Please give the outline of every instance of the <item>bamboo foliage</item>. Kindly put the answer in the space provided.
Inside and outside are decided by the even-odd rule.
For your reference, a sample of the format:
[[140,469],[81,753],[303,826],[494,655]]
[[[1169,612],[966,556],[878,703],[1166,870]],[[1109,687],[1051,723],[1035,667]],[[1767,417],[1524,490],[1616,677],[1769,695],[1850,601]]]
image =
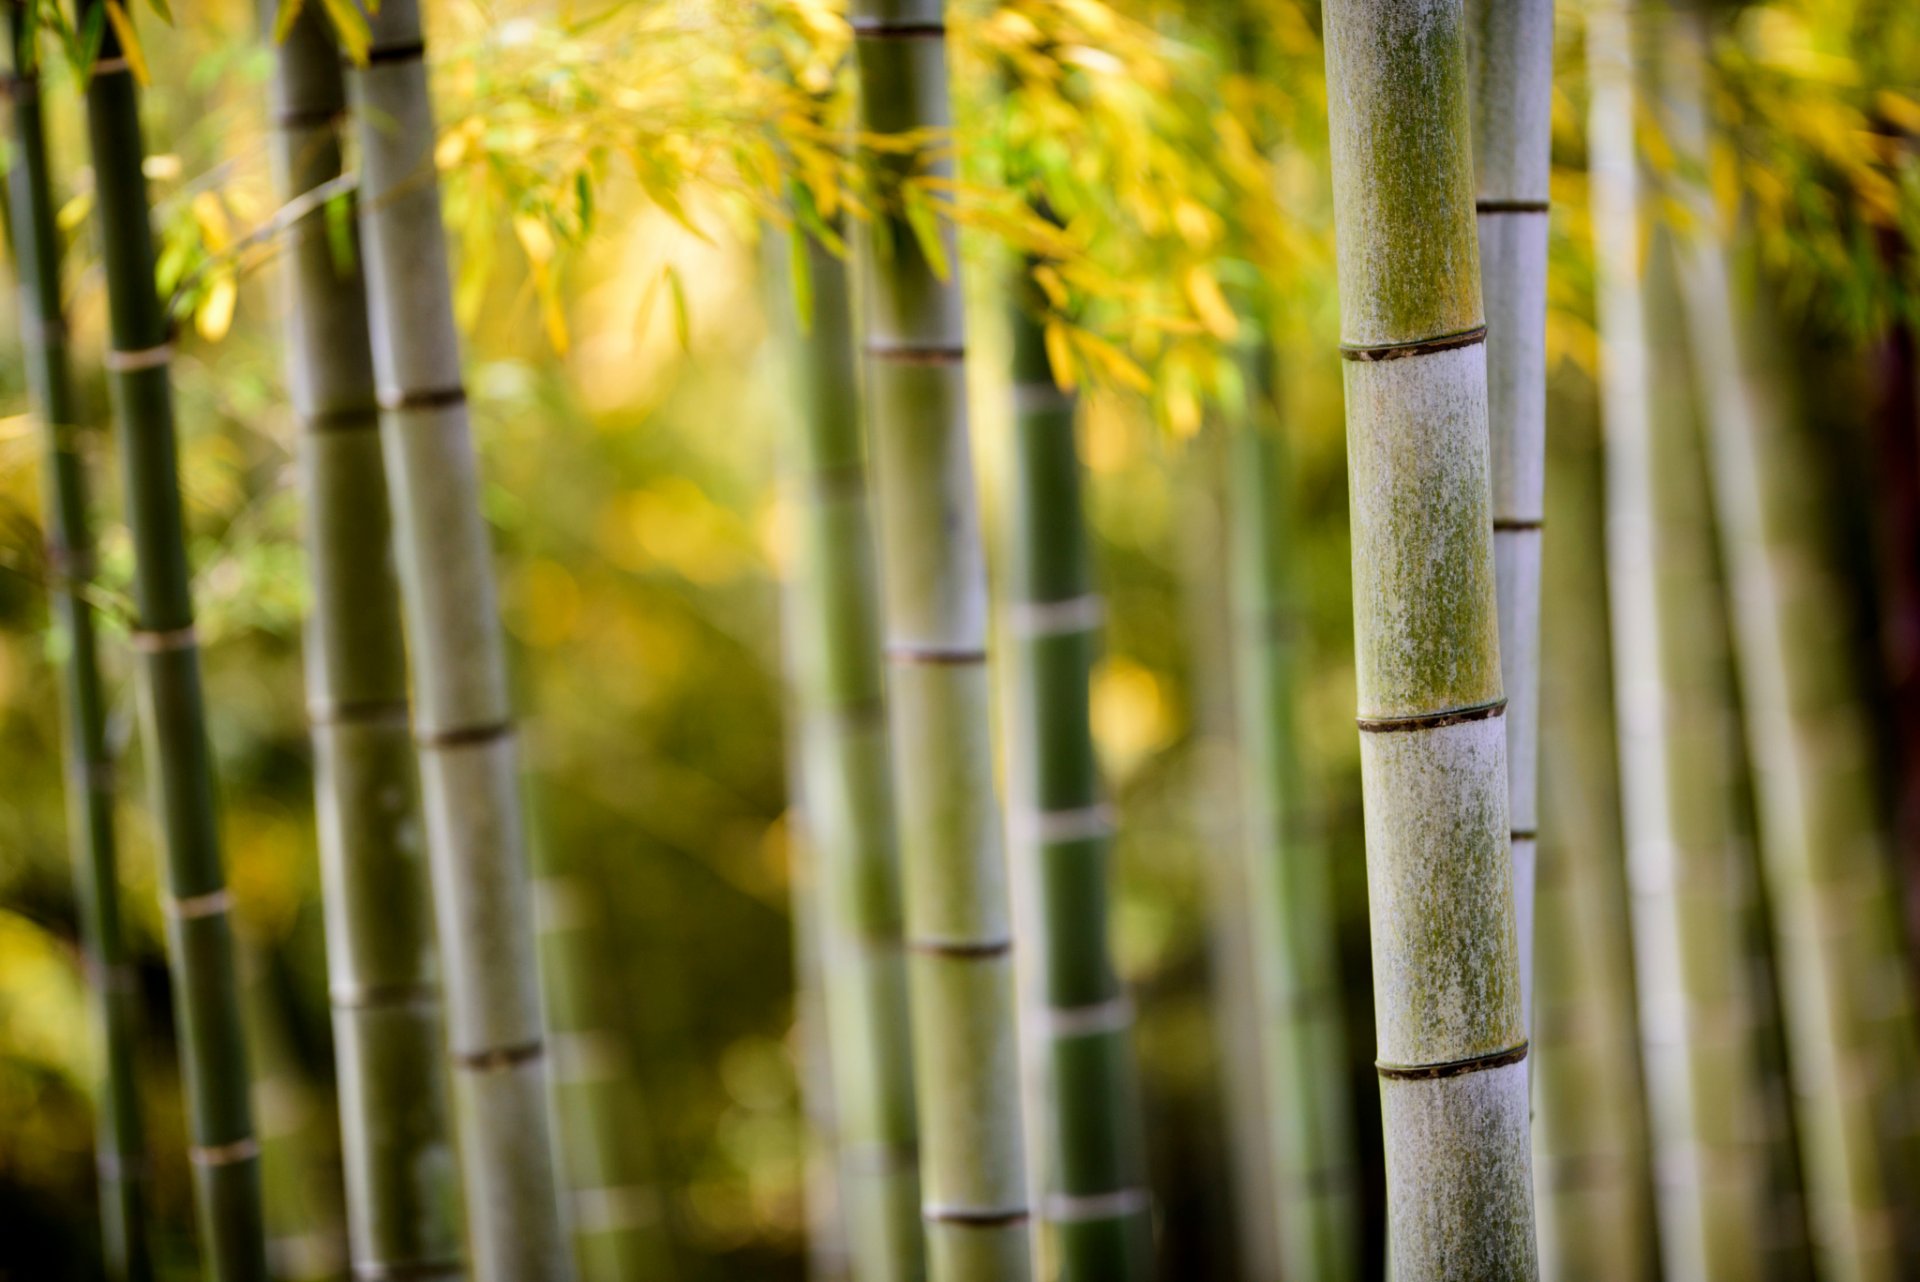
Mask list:
[[384,0],[373,19],[368,61],[347,76],[362,160],[361,230],[366,249],[371,331],[414,695],[414,725],[422,778],[434,905],[448,1001],[448,1031],[473,1273],[484,1282],[542,1282],[569,1276],[548,1117],[548,1081],[518,764],[488,535],[479,507],[478,481],[450,293],[445,238],[433,160],[434,132],[418,0]]
[[1299,638],[1290,565],[1289,463],[1273,370],[1275,355],[1262,339],[1248,360],[1250,404],[1244,418],[1231,424],[1231,492],[1229,496],[1229,558],[1245,840],[1257,956],[1258,1023],[1276,1187],[1281,1277],[1335,1281],[1360,1274],[1358,1180],[1352,1155],[1353,1127],[1347,1092],[1347,1054],[1330,865],[1310,826],[1302,772],[1295,744]]
[[[409,725],[405,652],[363,280],[356,251],[337,251],[320,209],[291,225],[286,278],[288,384],[301,425],[308,562],[314,602],[307,624],[307,691],[316,765],[316,795],[351,1253],[356,1270],[460,1273],[462,1248],[429,893]],[[284,199],[294,200],[339,177],[345,93],[339,55],[318,8],[303,11],[277,47],[273,97],[277,180]],[[267,4],[262,19],[272,25],[278,5]]]
[[[188,1127],[199,1227],[210,1276],[220,1282],[250,1282],[267,1277],[261,1185],[227,891],[207,737],[179,478],[170,373],[171,327],[156,288],[137,86],[113,25],[108,23],[87,83],[87,113],[107,295],[114,416],[134,552],[135,648],[143,751],[164,862],[163,898],[186,1081]],[[100,0],[80,0],[82,27]]]
[[1633,135],[1637,69],[1628,7],[1608,4],[1590,11],[1587,40],[1594,87],[1590,128],[1607,444],[1608,560],[1625,841],[1662,1256],[1666,1276],[1681,1279],[1760,1277],[1761,1197],[1752,1005],[1742,972],[1737,774],[1740,762],[1731,705],[1730,673],[1701,459],[1680,335],[1673,246],[1664,234],[1641,237],[1641,165]]
[[[1913,1010],[1874,796],[1868,729],[1847,665],[1840,595],[1823,562],[1801,448],[1781,414],[1752,347],[1759,329],[1738,300],[1715,205],[1705,189],[1689,181],[1678,193],[1689,218],[1679,257],[1686,329],[1709,441],[1709,465],[1759,811],[1761,850],[1781,977],[1781,998],[1816,1270],[1821,1277],[1866,1279],[1908,1276],[1920,1262],[1920,1246],[1909,1222],[1916,1169]],[[1678,3],[1662,33],[1670,136],[1687,174],[1705,173],[1707,25],[1700,6]]]
[[1029,869],[1038,916],[1037,1006],[1027,1027],[1044,1042],[1047,1188],[1042,1210],[1063,1280],[1145,1278],[1152,1258],[1133,1039],[1133,1007],[1114,969],[1109,943],[1108,881],[1113,819],[1102,794],[1090,723],[1090,687],[1104,611],[1093,578],[1074,426],[1076,397],[1056,386],[1029,287],[1016,288],[1011,312],[1013,427],[1011,520],[1013,524],[1010,616],[1017,694],[1009,829],[1023,868]]
[[771,304],[785,329],[797,410],[782,456],[797,557],[784,600],[794,732],[794,773],[817,883],[806,924],[818,934],[824,1024],[815,1034],[828,1038],[840,1194],[855,1278],[910,1279],[925,1275],[916,1156],[917,1132],[898,850],[889,751],[879,592],[856,373],[851,290],[846,264],[808,237],[804,245],[807,313],[790,290]]
[[99,668],[95,612],[88,599],[96,558],[89,514],[89,484],[78,438],[80,413],[71,374],[62,297],[61,258],[35,53],[21,4],[7,5],[7,80],[14,152],[9,171],[9,198],[22,336],[30,398],[46,443],[47,553],[52,613],[62,664],[63,741],[69,830],[81,939],[90,984],[91,1018],[101,1049],[101,1072],[95,1088],[96,1163],[101,1205],[102,1254],[109,1282],[144,1282],[152,1275],[147,1240],[144,1142],[137,1090],[135,976],[127,959],[121,928],[112,759],[106,738],[106,696]]
[[860,127],[876,136],[918,138],[918,145],[871,157],[887,207],[883,220],[864,226],[866,377],[880,519],[886,643],[903,866],[914,1063],[921,1136],[921,1181],[930,1275],[938,1281],[1027,1278],[1031,1268],[1009,897],[987,715],[991,696],[986,667],[986,583],[966,411],[964,333],[953,230],[944,220],[923,240],[908,217],[907,200],[925,197],[924,180],[950,178],[951,162],[932,148],[950,122],[942,0],[863,0],[853,7]]
[[1531,1028],[1537,812],[1540,571],[1545,465],[1545,334],[1553,0],[1473,0],[1468,6],[1479,248],[1488,333],[1486,345],[1495,557],[1508,757],[1510,822],[1524,1016]]
[[1409,6],[1393,0],[1334,0],[1325,12],[1338,261],[1346,390],[1362,771],[1392,1267],[1401,1282],[1457,1277],[1530,1278],[1536,1274],[1529,1143],[1527,1050],[1514,912],[1487,438],[1486,363],[1473,204],[1464,17],[1459,2]]

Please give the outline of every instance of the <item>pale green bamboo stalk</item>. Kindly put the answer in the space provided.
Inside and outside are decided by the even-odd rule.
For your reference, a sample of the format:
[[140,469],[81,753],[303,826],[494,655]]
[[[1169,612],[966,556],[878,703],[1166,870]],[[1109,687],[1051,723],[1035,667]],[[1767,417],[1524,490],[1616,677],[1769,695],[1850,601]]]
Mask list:
[[1643,191],[1633,123],[1647,77],[1637,64],[1630,8],[1618,2],[1592,6],[1587,31],[1593,90],[1589,127],[1607,456],[1608,559],[1623,820],[1663,1272],[1676,1282],[1757,1278],[1761,1273],[1762,1153],[1755,1143],[1759,1103],[1751,995],[1746,990],[1738,889],[1741,875],[1736,783],[1740,761],[1731,698],[1726,631],[1678,313],[1672,244],[1662,232],[1642,238]]
[[1010,785],[1015,799],[1008,826],[1019,866],[1029,872],[1038,923],[1032,1035],[1044,1042],[1046,1186],[1042,1215],[1064,1282],[1121,1282],[1149,1277],[1152,1261],[1150,1206],[1133,1044],[1134,1008],[1114,968],[1109,939],[1109,871],[1114,820],[1102,791],[1090,722],[1091,682],[1104,608],[1094,580],[1075,432],[1076,398],[1055,383],[1036,310],[1041,305],[1024,271],[1014,290],[1008,318],[1012,351],[1013,443],[1010,473],[1012,534],[1008,624],[1013,641],[1015,690]]
[[1297,744],[1299,623],[1292,567],[1291,471],[1269,340],[1263,334],[1243,363],[1250,401],[1244,416],[1228,425],[1231,451],[1229,579],[1231,587],[1247,879],[1256,945],[1256,985],[1269,1136],[1276,1182],[1277,1242],[1282,1278],[1336,1281],[1360,1276],[1358,1186],[1347,1078],[1347,1048],[1330,865],[1312,824]]
[[952,177],[951,161],[928,138],[950,127],[943,0],[859,0],[851,10],[859,81],[859,124],[872,135],[921,137],[911,151],[870,155],[886,207],[879,222],[864,225],[866,385],[879,503],[889,683],[903,864],[916,1089],[920,1119],[922,1196],[930,1274],[938,1282],[978,1279],[1013,1282],[1031,1275],[1031,1240],[1025,1166],[1010,910],[988,720],[991,692],[986,665],[987,597],[965,398],[964,327],[952,225],[936,215],[942,265],[932,262],[906,217],[904,179]]
[[455,1108],[474,1275],[483,1282],[542,1282],[571,1276],[549,1122],[548,1079],[517,750],[488,533],[479,506],[479,486],[451,300],[448,262],[433,155],[435,138],[419,0],[383,0],[374,16],[368,65],[349,69],[348,80],[362,162],[361,228],[366,252],[374,356],[409,650],[434,902],[446,987]]
[[1325,21],[1352,510],[1355,629],[1379,1063],[1386,1151],[1391,1266],[1398,1282],[1536,1277],[1529,1139],[1527,1049],[1514,911],[1488,455],[1486,370],[1473,194],[1464,19],[1459,0],[1330,0]]
[[1510,822],[1523,1012],[1531,1028],[1536,850],[1541,539],[1544,508],[1546,367],[1545,332],[1554,0],[1470,0],[1468,48],[1472,90],[1479,251],[1488,330],[1486,346],[1495,557],[1508,757]]
[[9,168],[9,196],[22,344],[31,405],[45,436],[46,551],[52,617],[60,663],[66,797],[77,911],[89,986],[89,1017],[97,1039],[100,1067],[95,1086],[95,1143],[103,1261],[108,1282],[145,1282],[152,1276],[147,1241],[146,1164],[136,1066],[137,990],[121,932],[112,754],[106,741],[106,696],[99,669],[95,615],[87,596],[96,570],[86,470],[80,447],[80,413],[72,378],[62,297],[60,247],[34,48],[22,4],[8,4],[6,94],[11,107],[14,154]]
[[1621,851],[1604,571],[1599,441],[1580,424],[1556,422],[1547,497],[1558,531],[1543,547],[1541,733],[1554,747],[1541,766],[1542,804],[1556,819],[1542,834],[1538,884],[1535,1005],[1532,1037],[1536,1200],[1542,1276],[1555,1282],[1645,1282],[1657,1275],[1653,1196],[1648,1177],[1646,1109],[1636,1048],[1636,1011]]
[[809,236],[794,252],[804,254],[805,294],[798,298],[784,264],[769,270],[783,285],[769,302],[786,346],[796,409],[782,453],[795,560],[783,601],[793,719],[790,743],[806,846],[817,881],[814,910],[798,921],[817,933],[824,1023],[812,1032],[827,1041],[841,1203],[855,1276],[865,1282],[923,1278],[926,1266],[921,1223],[913,1063],[894,800],[888,773],[889,749],[880,602],[860,410],[850,280],[846,264]]
[[[322,208],[292,223],[286,260],[286,353],[289,393],[302,428],[302,482],[313,605],[306,626],[306,682],[315,758],[316,803],[351,1257],[356,1270],[451,1278],[464,1272],[429,893],[408,715],[406,661],[358,240],[349,229],[331,229]],[[272,95],[276,177],[283,200],[298,199],[340,176],[345,94],[340,59],[319,8],[306,8],[277,47]],[[278,0],[266,0],[261,21],[271,31]]]
[[[179,476],[170,373],[171,327],[156,284],[137,87],[115,30],[101,21],[104,35],[85,90],[101,249],[105,269],[114,415],[134,558],[135,648],[144,759],[163,864],[163,894],[187,1099],[187,1120],[198,1224],[208,1275],[217,1282],[264,1282],[267,1272],[258,1144],[253,1123],[246,1049],[205,714]],[[102,20],[101,0],[78,0],[79,24]]]
[[[1889,885],[1866,719],[1847,663],[1841,597],[1818,542],[1819,515],[1805,481],[1809,469],[1754,347],[1757,328],[1736,296],[1718,211],[1702,180],[1682,181],[1693,222],[1680,253],[1687,329],[1710,445],[1709,456],[1758,804],[1763,870],[1768,882],[1816,1271],[1821,1278],[1870,1279],[1911,1276],[1920,1265],[1912,1220],[1915,1189],[1914,1076],[1920,1070],[1895,903]],[[1661,33],[1670,136],[1687,174],[1704,174],[1708,147],[1706,14],[1694,4],[1677,4]]]
[[[810,1282],[851,1282],[853,1264],[842,1194],[832,1054],[824,997],[825,979],[821,953],[818,890],[815,880],[815,857],[807,833],[807,821],[798,804],[790,804],[787,814],[789,850],[789,885],[793,927],[793,960],[795,977],[794,1026],[805,1129],[802,1178],[807,1230],[807,1276]],[[802,797],[796,758],[790,739],[788,770],[791,797]]]

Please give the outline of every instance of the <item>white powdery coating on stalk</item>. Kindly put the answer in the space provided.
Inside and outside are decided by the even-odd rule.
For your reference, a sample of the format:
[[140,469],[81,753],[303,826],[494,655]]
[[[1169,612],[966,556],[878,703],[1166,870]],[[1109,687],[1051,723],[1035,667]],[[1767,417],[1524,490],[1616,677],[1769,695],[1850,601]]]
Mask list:
[[1379,1056],[1387,1064],[1410,1066],[1446,1063],[1509,1050],[1523,1040],[1504,775],[1505,736],[1501,717],[1488,717],[1438,728],[1362,734],[1362,770]]
[[1395,1282],[1484,1282],[1534,1278],[1536,1270],[1533,1224],[1530,1213],[1531,1161],[1528,1122],[1529,1073],[1524,1061],[1440,1079],[1382,1079],[1381,1088],[1389,1189],[1411,1194],[1389,1201],[1390,1248]]
[[1554,6],[1552,0],[1468,0],[1469,61],[1473,67],[1474,156],[1478,173],[1478,195],[1493,200],[1546,200],[1549,189]]
[[1483,287],[1488,330],[1487,357],[1489,419],[1491,426],[1493,512],[1500,519],[1539,521],[1543,512],[1545,455],[1546,285],[1548,265],[1548,218],[1544,212],[1482,214],[1478,219]]
[[1359,701],[1362,717],[1383,717],[1446,711],[1499,698],[1498,627],[1489,508],[1487,415],[1483,348],[1471,345],[1403,359],[1346,363],[1346,388]]

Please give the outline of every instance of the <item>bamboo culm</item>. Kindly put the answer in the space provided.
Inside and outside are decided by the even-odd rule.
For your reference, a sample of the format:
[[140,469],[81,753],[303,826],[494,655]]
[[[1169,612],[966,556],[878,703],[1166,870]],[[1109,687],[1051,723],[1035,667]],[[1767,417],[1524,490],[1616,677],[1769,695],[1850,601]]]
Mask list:
[[[901,843],[924,1218],[930,1275],[938,1282],[1020,1282],[1032,1270],[1009,897],[988,721],[991,694],[986,664],[987,592],[966,408],[964,327],[959,282],[935,269],[901,209],[903,180],[915,176],[951,178],[950,164],[925,146],[870,155],[887,207],[882,223],[863,225],[866,383],[876,476],[894,759]],[[861,129],[880,136],[945,132],[951,123],[942,0],[859,0],[852,9]],[[953,228],[939,227],[947,264],[959,261]]]
[[418,0],[385,0],[374,17],[368,63],[347,73],[362,162],[360,222],[366,257],[374,362],[412,677],[413,717],[423,789],[433,898],[446,993],[454,1101],[473,1275],[483,1282],[547,1282],[572,1275],[559,1204],[549,1117],[548,1077],[517,753],[488,533],[482,516],[433,155],[435,137]]
[[72,380],[61,288],[60,247],[36,66],[21,61],[29,31],[20,3],[8,4],[7,98],[11,105],[14,157],[9,169],[9,195],[22,339],[31,404],[45,437],[46,551],[53,622],[61,661],[63,737],[69,833],[81,941],[89,982],[90,1017],[100,1045],[101,1066],[95,1089],[96,1166],[101,1208],[102,1257],[109,1282],[146,1282],[152,1275],[147,1239],[145,1152],[136,1076],[137,990],[121,930],[112,760],[106,737],[106,694],[100,674],[95,616],[88,598],[95,558],[89,515],[89,485],[79,440],[80,410]]
[[[1876,801],[1866,716],[1847,665],[1842,598],[1818,544],[1819,517],[1806,479],[1811,470],[1752,349],[1761,329],[1737,299],[1717,206],[1702,184],[1688,183],[1679,192],[1694,216],[1693,231],[1680,237],[1683,309],[1709,443],[1709,462],[1759,814],[1760,843],[1781,979],[1781,997],[1816,1271],[1819,1276],[1861,1280],[1912,1276],[1920,1261],[1912,1211],[1916,1189],[1916,1052],[1912,999]],[[1708,24],[1703,8],[1682,2],[1661,34],[1670,138],[1687,173],[1707,157]]]
[[[187,1121],[200,1236],[214,1282],[264,1282],[268,1274],[260,1175],[226,883],[207,734],[184,529],[170,373],[171,329],[156,286],[137,87],[111,24],[103,24],[104,36],[85,91],[100,238],[108,294],[109,370],[134,560],[135,647],[143,750],[164,866],[163,895],[187,1097]],[[81,26],[101,0],[81,0]]]
[[[426,861],[408,715],[406,661],[363,278],[356,243],[340,252],[321,209],[291,224],[285,270],[287,379],[300,426],[306,545],[313,603],[306,625],[306,689],[314,748],[316,803],[351,1258],[358,1272],[460,1276],[463,1250]],[[307,8],[278,45],[272,95],[276,175],[282,199],[293,200],[340,176],[345,94],[340,56],[319,8]],[[268,0],[260,17],[271,30],[279,5]]]
[[1131,1001],[1114,969],[1109,939],[1112,814],[1102,792],[1090,723],[1091,679],[1104,616],[1092,569],[1075,432],[1075,398],[1055,383],[1036,313],[1040,302],[1023,271],[1010,312],[1013,411],[1011,585],[1008,609],[1015,680],[1009,833],[1037,909],[1036,1006],[1026,1026],[1037,1040],[1046,1083],[1046,1188],[1041,1210],[1061,1280],[1122,1282],[1149,1277],[1152,1251]]
[[1296,744],[1298,629],[1290,564],[1289,463],[1275,377],[1275,355],[1263,335],[1242,360],[1250,401],[1245,415],[1228,426],[1232,460],[1229,511],[1229,569],[1247,879],[1257,958],[1258,1027],[1277,1196],[1277,1241],[1282,1277],[1334,1281],[1360,1277],[1358,1187],[1347,1069],[1347,1048],[1330,865],[1312,829]]
[[1464,16],[1457,0],[1412,6],[1393,0],[1331,0],[1325,17],[1352,516],[1355,625],[1377,1037],[1386,1153],[1391,1268],[1398,1282],[1451,1278],[1530,1279],[1537,1275],[1531,1186],[1527,1050],[1514,909],[1488,453],[1486,368],[1473,193]]
[[1540,574],[1544,498],[1546,363],[1545,336],[1554,0],[1470,0],[1468,41],[1481,279],[1488,334],[1486,346],[1495,558],[1508,758],[1510,821],[1523,1010],[1531,1028],[1537,819]]
[[1740,766],[1726,632],[1682,337],[1674,323],[1679,307],[1672,242],[1662,231],[1642,240],[1642,167],[1631,126],[1641,94],[1627,8],[1615,3],[1589,11],[1588,46],[1594,89],[1590,128],[1607,462],[1607,540],[1623,823],[1663,1273],[1672,1279],[1748,1279],[1761,1277],[1762,1164],[1756,1146],[1759,1099],[1751,994],[1746,990],[1739,907],[1745,882],[1736,790]]
[[921,1278],[926,1272],[916,1152],[918,1142],[899,853],[891,779],[880,598],[859,398],[850,277],[845,263],[808,236],[803,247],[807,314],[790,281],[770,301],[787,350],[796,409],[781,456],[795,562],[783,601],[789,671],[793,767],[816,884],[810,921],[819,941],[824,1029],[829,1043],[841,1202],[855,1277],[863,1282]]

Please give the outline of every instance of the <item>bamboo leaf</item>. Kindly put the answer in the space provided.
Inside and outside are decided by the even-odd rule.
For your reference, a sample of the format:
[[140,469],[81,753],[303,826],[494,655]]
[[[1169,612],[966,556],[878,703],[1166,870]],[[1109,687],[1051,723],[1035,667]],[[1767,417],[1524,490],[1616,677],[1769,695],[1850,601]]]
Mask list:
[[[322,0],[323,8],[331,22],[339,40],[342,51],[355,66],[366,66],[371,44],[371,32],[367,17],[351,0]],[[369,4],[368,12],[378,13],[377,5]]]
[[150,86],[151,82],[144,54],[133,24],[118,0],[107,0],[104,7],[107,17],[113,28],[130,71],[137,83],[144,87]]
[[231,271],[220,271],[209,284],[204,297],[194,316],[196,330],[208,343],[217,343],[229,333],[237,301],[237,285]]
[[677,268],[669,266],[666,270],[666,278],[672,305],[676,337],[682,352],[690,351],[691,343],[689,309],[682,278]]
[[304,8],[304,0],[280,0],[273,29],[273,41],[277,44],[285,41]]

